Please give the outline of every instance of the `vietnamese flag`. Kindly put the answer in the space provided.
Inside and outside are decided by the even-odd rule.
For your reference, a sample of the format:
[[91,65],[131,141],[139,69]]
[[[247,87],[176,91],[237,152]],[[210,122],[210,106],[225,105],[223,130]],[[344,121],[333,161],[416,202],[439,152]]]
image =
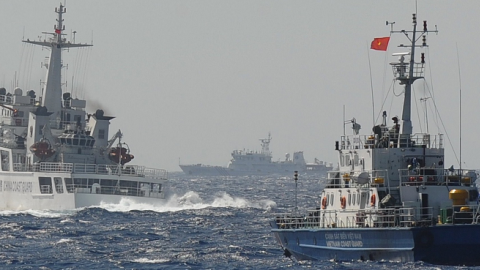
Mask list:
[[55,29],[55,33],[58,34],[62,33],[61,32],[61,30],[59,29]]
[[383,51],[386,51],[387,49],[390,38],[391,37],[384,37],[380,38],[374,38],[374,39],[371,44],[371,49]]

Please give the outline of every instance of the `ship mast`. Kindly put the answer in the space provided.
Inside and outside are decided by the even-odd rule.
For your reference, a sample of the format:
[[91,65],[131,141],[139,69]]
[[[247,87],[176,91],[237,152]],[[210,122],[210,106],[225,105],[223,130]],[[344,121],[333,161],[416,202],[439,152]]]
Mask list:
[[90,44],[78,44],[67,42],[65,38],[62,38],[62,31],[66,29],[63,23],[63,14],[66,13],[66,9],[61,3],[59,8],[55,8],[55,11],[58,15],[57,23],[54,27],[54,33],[46,32],[42,33],[51,35],[51,37],[43,40],[36,41],[32,41],[28,39],[22,41],[24,42],[49,48],[51,51],[49,61],[47,65],[47,70],[45,86],[42,92],[42,106],[46,107],[49,112],[53,113],[52,116],[53,120],[57,120],[58,124],[61,120],[62,100],[61,77],[62,60],[61,55],[62,49],[78,47],[94,46]]
[[271,154],[271,153],[269,149],[269,144],[271,140],[271,136],[269,132],[268,137],[269,138],[264,139],[260,139],[262,148],[261,153],[270,156]]
[[[411,119],[411,96],[412,86],[415,80],[423,78],[423,73],[425,61],[424,54],[423,52],[421,56],[421,62],[417,64],[414,60],[415,52],[415,47],[427,47],[425,34],[432,32],[438,33],[437,28],[433,31],[427,31],[427,21],[423,21],[423,30],[420,35],[422,35],[422,45],[416,45],[417,40],[417,21],[416,14],[412,14],[413,24],[413,31],[408,31],[404,30],[398,31],[391,30],[391,33],[402,33],[410,40],[411,44],[410,46],[406,46],[402,44],[399,47],[410,47],[410,52],[394,53],[393,56],[399,56],[399,61],[394,63],[389,63],[392,65],[395,79],[399,81],[401,85],[405,85],[404,96],[401,131],[400,133],[398,147],[407,147],[413,129]],[[405,55],[410,55],[410,60],[408,64],[405,61]],[[412,38],[409,37],[408,33],[412,33]],[[407,71],[407,66],[408,68],[408,74]]]

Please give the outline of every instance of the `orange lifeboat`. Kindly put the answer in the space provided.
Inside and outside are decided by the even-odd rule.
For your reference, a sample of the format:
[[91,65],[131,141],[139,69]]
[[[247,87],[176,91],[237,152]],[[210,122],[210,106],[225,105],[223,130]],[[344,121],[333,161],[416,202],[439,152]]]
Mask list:
[[30,151],[31,151],[38,157],[42,160],[46,159],[52,156],[55,152],[55,151],[51,146],[49,142],[45,140],[42,140],[35,143],[31,146],[30,147]]
[[131,161],[134,157],[135,156],[131,155],[127,149],[123,147],[119,148],[120,147],[113,147],[110,151],[109,155],[109,159],[118,164],[118,163],[122,163],[120,164],[123,165]]

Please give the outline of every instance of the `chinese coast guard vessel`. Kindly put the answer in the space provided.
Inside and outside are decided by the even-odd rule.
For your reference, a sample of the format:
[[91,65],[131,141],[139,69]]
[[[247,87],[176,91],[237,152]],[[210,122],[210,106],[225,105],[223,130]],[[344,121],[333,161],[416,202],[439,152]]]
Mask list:
[[271,137],[268,133],[268,138],[260,139],[262,148],[261,152],[241,150],[234,150],[231,154],[232,158],[227,167],[219,166],[210,166],[201,164],[183,165],[179,165],[185,174],[199,176],[247,176],[252,175],[291,174],[295,171],[302,173],[324,173],[333,168],[331,164],[315,159],[315,163],[306,163],[302,151],[294,152],[292,160],[289,153],[285,155],[285,160],[276,162],[272,160],[272,154],[269,149],[269,145],[271,141]]
[[0,106],[2,112],[0,126],[0,210],[47,209],[57,210],[62,209],[71,209],[106,203],[118,203],[123,198],[130,198],[137,202],[146,203],[154,202],[165,197],[164,191],[167,180],[167,171],[134,165],[125,165],[134,158],[126,144],[121,141],[122,135],[119,129],[110,139],[109,128],[110,121],[113,117],[104,115],[103,111],[99,109],[95,113],[87,115],[85,111],[86,101],[73,98],[69,92],[62,93],[61,73],[62,63],[62,50],[78,47],[91,46],[86,44],[78,44],[67,41],[63,34],[64,26],[62,17],[66,10],[61,4],[55,11],[58,15],[57,23],[47,39],[35,41],[27,39],[26,43],[42,46],[50,50],[50,54],[46,79],[42,92],[42,97],[38,98],[33,90],[27,91],[25,96],[21,89],[17,88],[11,93],[4,88],[0,88]]
[[[475,184],[477,173],[464,169],[444,168],[443,134],[414,133],[411,121],[411,105],[412,83],[423,78],[424,56],[422,52],[419,62],[415,62],[416,50],[426,47],[427,22],[423,21],[423,31],[417,30],[417,16],[413,13],[413,31],[394,31],[392,26],[391,33],[403,33],[409,40],[409,44],[399,48],[408,48],[408,52],[395,53],[399,60],[390,64],[393,69],[395,80],[404,86],[403,114],[400,122],[393,116],[393,126],[387,126],[387,115],[383,112],[383,123],[373,127],[373,133],[365,135],[358,134],[359,126],[354,124],[354,135],[342,136],[336,147],[339,158],[339,169],[328,173],[326,185],[319,197],[319,201],[302,213],[298,209],[286,214],[276,214],[270,224],[273,235],[284,250],[285,255],[294,257],[299,260],[381,260],[405,262],[422,261],[434,264],[457,265],[480,265],[480,234],[478,192]],[[416,43],[422,37],[422,44]]]

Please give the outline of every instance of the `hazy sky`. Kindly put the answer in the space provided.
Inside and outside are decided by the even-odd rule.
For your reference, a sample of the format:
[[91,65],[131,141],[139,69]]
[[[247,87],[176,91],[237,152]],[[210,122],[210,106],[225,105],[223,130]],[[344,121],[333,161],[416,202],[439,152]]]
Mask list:
[[[93,43],[93,48],[64,52],[64,65],[68,65],[65,77],[68,91],[87,99],[89,112],[102,108],[109,115],[117,117],[111,123],[111,135],[120,128],[135,157],[132,163],[179,172],[178,163],[202,163],[212,165],[227,165],[233,149],[260,150],[259,138],[272,134],[271,150],[275,160],[283,159],[286,153],[302,150],[308,162],[315,158],[336,163],[335,141],[343,134],[343,106],[346,120],[355,117],[362,127],[361,133],[370,134],[374,119],[385,109],[389,117],[402,114],[400,105],[403,100],[399,84],[392,86],[392,73],[388,63],[396,60],[391,53],[404,51],[396,45],[408,42],[404,35],[393,35],[387,53],[368,49],[374,37],[390,36],[390,27],[384,21],[395,21],[394,30],[411,30],[411,14],[415,12],[415,1],[356,0],[310,1],[178,1],[69,0],[66,4],[67,12],[64,17],[67,35],[76,30],[76,42]],[[478,148],[480,108],[478,30],[480,26],[480,1],[458,1],[418,0],[418,22],[426,20],[431,31],[438,25],[439,34],[428,34],[426,79],[414,85],[412,120],[415,132],[425,131],[424,110],[419,99],[433,96],[441,116],[435,117],[433,98],[426,101],[428,118],[435,121],[428,123],[431,134],[445,133],[446,165],[458,164],[453,152],[460,158],[459,122],[460,88],[462,93],[462,160],[466,167],[479,168]],[[52,32],[59,0],[2,0],[0,6],[2,47],[0,53],[0,84],[11,90],[15,77],[23,90],[34,89],[39,93],[39,82],[44,79],[45,69],[39,68],[48,51],[21,43],[22,37],[36,39],[43,31]],[[372,85],[375,96],[375,112],[372,111]],[[351,127],[346,125],[347,134],[351,134]]]

